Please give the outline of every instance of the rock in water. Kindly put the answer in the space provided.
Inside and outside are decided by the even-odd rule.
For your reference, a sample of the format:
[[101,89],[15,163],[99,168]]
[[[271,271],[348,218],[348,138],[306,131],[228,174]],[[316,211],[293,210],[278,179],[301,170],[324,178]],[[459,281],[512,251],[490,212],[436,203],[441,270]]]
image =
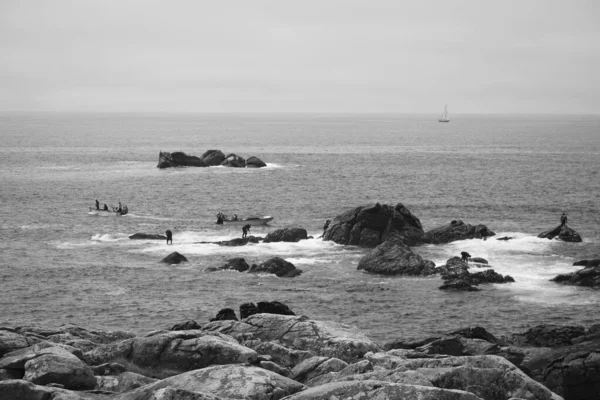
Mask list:
[[567,285],[571,285],[597,288],[600,287],[600,266],[591,266],[574,272],[565,274],[561,274],[550,280],[555,282]]
[[388,240],[393,240],[409,246],[422,244],[424,232],[419,219],[400,203],[395,206],[376,204],[358,207],[335,217],[323,236],[323,240],[331,240],[337,243],[347,245],[354,245],[362,247],[373,248]]
[[253,264],[250,268],[248,272],[253,273],[269,273],[277,275],[279,277],[294,277],[300,275],[302,272],[302,270],[296,268],[292,263],[288,262],[283,259],[279,257],[275,257],[257,265]]
[[233,309],[229,308],[224,308],[219,311],[215,317],[210,320],[210,321],[231,320],[237,321],[238,320]]
[[243,272],[247,271],[250,267],[247,263],[244,258],[239,257],[237,258],[230,259],[224,264],[217,269],[222,270],[235,270],[239,272]]
[[186,257],[177,252],[173,252],[163,259],[162,258],[161,262],[169,264],[178,264],[182,262],[186,262],[188,261]]
[[431,230],[425,233],[424,238],[425,242],[433,244],[441,244],[453,242],[453,241],[494,236],[494,232],[488,229],[485,225],[481,224],[474,226],[469,224],[465,224],[462,220],[453,220],[448,224]]
[[540,233],[538,236],[540,238],[552,239],[557,238],[560,240],[568,242],[582,242],[582,238],[577,232],[565,225],[566,226],[558,226],[551,230]]
[[250,156],[246,161],[246,167],[249,168],[262,168],[268,166],[262,160],[257,157],[253,156]]
[[412,275],[423,276],[436,274],[435,265],[432,261],[422,259],[422,257],[412,252],[410,248],[400,243],[392,242],[385,242],[372,250],[360,260],[357,269],[379,274],[390,275]]
[[166,240],[166,235],[156,234],[136,233],[134,234],[129,236],[129,239],[136,240]]
[[229,167],[244,168],[246,165],[246,160],[243,158],[237,155],[232,153],[232,154],[227,155],[225,159],[219,164],[225,166]]
[[221,164],[225,159],[225,154],[219,150],[208,150],[199,158],[208,165],[211,166],[217,166]]
[[279,229],[269,233],[264,239],[263,243],[276,242],[296,242],[307,239],[307,233],[306,229],[298,227],[291,227],[289,228]]
[[162,169],[166,168],[175,167],[183,167],[187,166],[204,167],[209,167],[206,163],[199,158],[195,156],[190,156],[182,152],[176,152],[170,153],[161,151],[159,154],[159,161],[157,167]]

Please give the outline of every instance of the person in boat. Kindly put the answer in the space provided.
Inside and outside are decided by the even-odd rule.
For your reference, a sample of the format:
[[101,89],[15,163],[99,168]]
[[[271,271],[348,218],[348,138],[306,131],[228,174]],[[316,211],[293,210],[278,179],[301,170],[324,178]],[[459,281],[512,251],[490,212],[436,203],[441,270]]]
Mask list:
[[223,214],[219,212],[217,215],[217,220],[216,224],[222,225],[223,223]]
[[243,235],[242,233],[242,238],[246,238],[247,236],[247,234],[251,227],[250,224],[247,224],[242,227]]
[[565,213],[562,213],[561,217],[560,218],[561,223],[561,227],[564,227],[566,225],[567,221],[567,217]]
[[166,230],[166,241],[168,246],[169,242],[172,244],[172,232],[170,230]]
[[329,226],[331,222],[330,220],[326,220],[326,221],[323,228],[323,235],[324,235]]
[[109,211],[107,204],[105,202],[103,209],[105,211]]
[[95,203],[96,209],[99,210],[100,208],[100,204],[98,200],[96,198]]
[[463,252],[465,251],[461,252],[461,260],[466,263],[468,263],[468,259],[472,257],[471,256],[468,252]]

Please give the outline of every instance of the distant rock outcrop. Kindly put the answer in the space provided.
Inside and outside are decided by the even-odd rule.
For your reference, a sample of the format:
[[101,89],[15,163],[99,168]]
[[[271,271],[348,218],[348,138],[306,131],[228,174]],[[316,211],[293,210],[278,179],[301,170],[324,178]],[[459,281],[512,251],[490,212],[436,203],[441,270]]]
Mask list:
[[598,266],[589,266],[575,272],[565,274],[561,274],[550,280],[555,282],[567,285],[571,285],[589,287],[600,288],[600,265]]
[[486,283],[503,283],[514,282],[514,279],[508,275],[504,276],[495,272],[492,268],[476,273],[470,273],[468,264],[462,261],[460,257],[453,257],[447,261],[445,265],[436,269],[440,273],[445,283],[439,289],[444,290],[453,289],[457,290],[474,291],[480,290],[474,286]]
[[164,152],[160,151],[159,156],[159,161],[157,167],[162,169],[166,168],[175,167],[184,167],[188,166],[201,167],[208,167],[208,165],[198,157],[194,156],[190,156],[182,152],[172,152],[174,153]]
[[243,272],[247,271],[250,267],[244,258],[239,257],[237,258],[230,259],[224,264],[217,269],[222,270],[234,270],[239,272]]
[[306,229],[298,227],[291,227],[287,228],[279,229],[269,233],[264,239],[264,243],[275,242],[296,242],[307,239],[308,235]]
[[553,239],[557,238],[560,240],[568,242],[581,242],[582,240],[581,236],[577,232],[566,225],[560,227],[560,225],[555,228],[551,230],[543,232],[538,235],[539,238]]
[[262,168],[268,166],[262,160],[257,157],[253,156],[250,156],[246,161],[246,167],[249,168]]
[[279,277],[294,277],[300,275],[302,271],[294,266],[293,264],[279,257],[274,257],[258,265],[254,264],[251,266],[248,272],[251,273],[268,273],[277,275]]
[[413,253],[409,247],[403,244],[389,241],[382,244],[372,250],[360,260],[357,269],[373,273],[388,275],[413,275],[422,276],[431,275],[436,273],[435,264],[431,261],[423,259],[420,255]]
[[425,233],[424,238],[425,242],[433,244],[441,244],[448,243],[459,240],[471,239],[476,238],[480,239],[485,237],[494,236],[495,233],[482,224],[474,225],[466,224],[461,220],[453,220],[448,224],[431,230]]
[[253,303],[245,303],[240,305],[240,318],[244,319],[252,315],[262,313],[282,315],[296,315],[287,305],[277,301],[272,301],[270,302],[260,302],[256,305]]
[[129,236],[129,239],[136,240],[166,240],[166,236],[161,234],[152,234],[140,233],[136,233],[134,234]]
[[169,264],[178,264],[182,262],[186,262],[188,261],[186,257],[177,252],[173,252],[166,257],[161,260],[161,262]]
[[221,162],[221,165],[228,167],[243,168],[246,166],[246,160],[243,158],[237,155],[232,153],[232,154],[227,155],[225,159]]
[[409,246],[422,244],[424,233],[419,219],[400,203],[395,206],[383,205],[378,203],[355,208],[335,217],[323,235],[323,240],[330,240],[340,244],[357,246],[369,248],[373,248],[388,240],[392,240]]
[[222,151],[218,150],[207,150],[200,158],[200,159],[210,166],[217,166],[221,164],[225,159],[225,155]]

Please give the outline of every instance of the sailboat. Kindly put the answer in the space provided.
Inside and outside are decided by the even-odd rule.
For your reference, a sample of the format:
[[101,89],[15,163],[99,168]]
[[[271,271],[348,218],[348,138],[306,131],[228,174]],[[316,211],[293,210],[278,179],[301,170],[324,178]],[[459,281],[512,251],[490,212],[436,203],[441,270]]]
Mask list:
[[444,112],[440,119],[438,119],[438,122],[450,122],[449,117],[448,119],[447,105],[446,103],[444,110]]

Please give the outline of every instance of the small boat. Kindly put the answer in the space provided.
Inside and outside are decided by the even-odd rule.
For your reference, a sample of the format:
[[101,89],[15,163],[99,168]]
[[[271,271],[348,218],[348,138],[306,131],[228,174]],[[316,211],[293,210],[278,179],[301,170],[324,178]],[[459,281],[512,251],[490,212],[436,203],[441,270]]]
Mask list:
[[216,223],[228,226],[240,226],[251,225],[251,226],[266,225],[275,218],[271,216],[253,216],[239,219],[235,217],[233,218],[229,218],[226,216],[222,215],[222,218],[218,218]]
[[108,216],[122,216],[127,214],[128,212],[128,207],[124,204],[120,212],[117,207],[112,207],[112,211],[111,209],[106,210],[102,209],[98,209],[91,207],[89,207],[89,215]]
[[445,105],[444,113],[443,114],[438,121],[439,122],[450,122],[449,117],[448,119],[447,105]]

